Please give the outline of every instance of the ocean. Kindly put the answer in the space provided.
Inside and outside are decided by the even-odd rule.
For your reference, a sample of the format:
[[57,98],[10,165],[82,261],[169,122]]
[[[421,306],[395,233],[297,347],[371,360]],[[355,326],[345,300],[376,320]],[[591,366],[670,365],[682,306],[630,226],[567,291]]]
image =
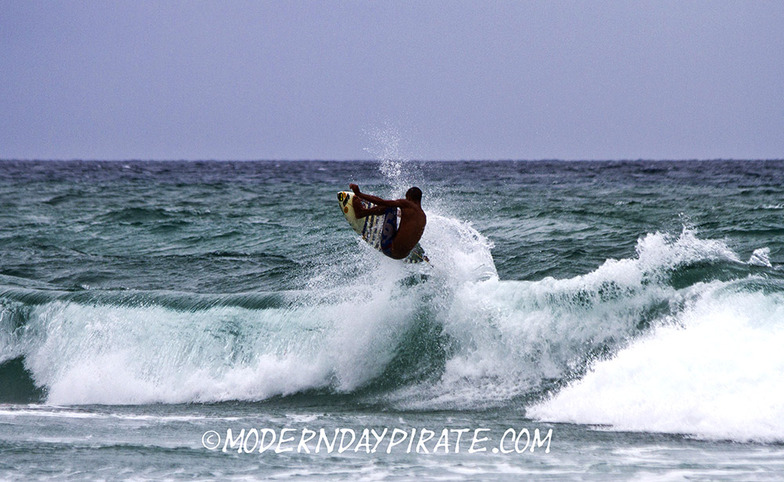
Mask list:
[[[781,480],[784,464],[784,161],[478,161],[454,162],[380,161],[200,162],[0,161],[0,479],[109,479],[564,480]],[[408,264],[388,259],[362,242],[344,221],[335,196],[351,182],[381,197],[401,197],[410,185],[421,187],[428,223],[421,243],[431,263]]]

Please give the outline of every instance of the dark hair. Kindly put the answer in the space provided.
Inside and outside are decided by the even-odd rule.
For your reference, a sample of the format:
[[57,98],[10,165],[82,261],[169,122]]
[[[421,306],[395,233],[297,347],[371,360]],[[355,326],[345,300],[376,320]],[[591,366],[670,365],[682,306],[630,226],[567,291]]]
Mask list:
[[422,191],[417,187],[411,187],[406,193],[406,198],[412,201],[419,203],[421,203],[422,193]]

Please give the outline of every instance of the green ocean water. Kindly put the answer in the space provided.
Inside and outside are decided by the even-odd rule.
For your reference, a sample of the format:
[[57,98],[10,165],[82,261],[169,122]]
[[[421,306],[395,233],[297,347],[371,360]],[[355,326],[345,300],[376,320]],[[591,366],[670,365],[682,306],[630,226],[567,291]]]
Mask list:
[[[736,161],[527,162],[523,161],[425,162],[384,161],[210,162],[0,161],[0,463],[0,478],[108,479],[119,478],[422,478],[426,479],[619,478],[775,479],[784,467],[781,445],[784,435],[784,281],[784,161]],[[400,197],[411,184],[422,188],[428,223],[422,242],[432,265],[406,265],[386,258],[364,244],[345,224],[334,195],[352,182],[381,197]],[[388,453],[350,449],[331,453],[211,450],[203,436],[212,430],[220,437],[254,429],[272,429],[279,439],[282,428],[360,434],[365,429],[399,429],[408,439]],[[441,431],[487,429],[486,451],[454,453],[431,453]],[[550,433],[549,446],[501,454],[509,430]],[[419,451],[405,449],[424,430],[437,434]]]

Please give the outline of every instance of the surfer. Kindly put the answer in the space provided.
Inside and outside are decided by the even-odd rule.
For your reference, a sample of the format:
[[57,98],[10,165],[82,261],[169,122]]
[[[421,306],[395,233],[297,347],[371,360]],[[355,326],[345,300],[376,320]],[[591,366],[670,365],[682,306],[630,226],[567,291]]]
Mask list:
[[[417,187],[412,187],[406,192],[405,199],[387,200],[360,192],[358,185],[350,184],[350,188],[354,193],[353,206],[356,217],[361,218],[372,215],[396,214],[398,207],[401,212],[399,228],[394,221],[396,216],[391,216],[390,229],[384,228],[381,237],[381,251],[392,259],[401,259],[406,258],[419,241],[424,231],[427,219],[425,214],[421,207],[422,191]],[[365,208],[360,199],[377,205],[371,208]]]

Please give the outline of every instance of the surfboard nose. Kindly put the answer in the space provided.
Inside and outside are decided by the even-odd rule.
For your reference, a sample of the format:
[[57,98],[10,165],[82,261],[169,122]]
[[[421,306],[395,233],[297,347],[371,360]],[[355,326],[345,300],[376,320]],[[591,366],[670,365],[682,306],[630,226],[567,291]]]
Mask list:
[[342,191],[337,193],[337,197],[340,204],[344,207],[347,205],[350,199],[349,193],[344,191]]

